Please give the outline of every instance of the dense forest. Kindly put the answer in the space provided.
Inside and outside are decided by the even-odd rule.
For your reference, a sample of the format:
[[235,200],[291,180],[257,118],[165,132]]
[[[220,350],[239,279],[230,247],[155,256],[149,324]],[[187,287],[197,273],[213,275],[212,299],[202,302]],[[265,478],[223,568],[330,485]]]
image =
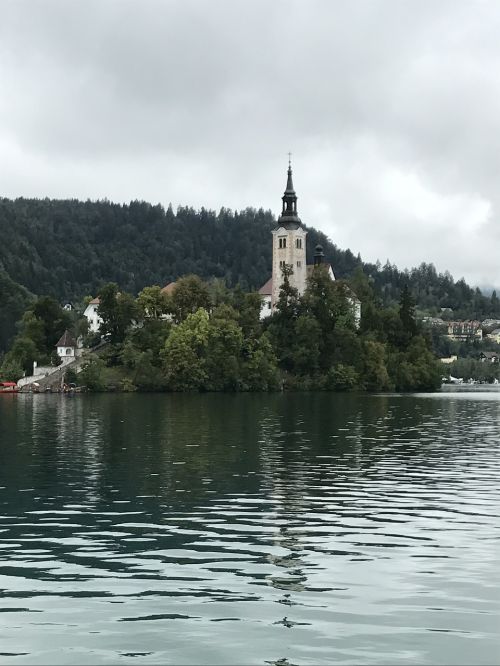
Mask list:
[[[162,285],[183,275],[196,274],[203,278],[223,278],[228,287],[239,285],[245,290],[258,289],[269,277],[271,269],[270,231],[276,221],[270,211],[250,209],[237,212],[222,208],[219,212],[181,207],[175,212],[171,208],[135,201],[125,205],[103,201],[0,199],[0,352],[14,333],[14,324],[24,310],[30,295],[50,295],[60,302],[67,301],[80,302],[85,295],[93,295],[107,282],[116,282],[121,290],[136,294],[147,285]],[[500,317],[500,303],[495,293],[490,297],[469,286],[462,280],[455,281],[448,273],[438,273],[432,264],[423,264],[415,269],[403,271],[388,263],[384,265],[366,263],[349,250],[338,249],[322,232],[308,228],[308,262],[317,243],[323,244],[327,261],[331,263],[338,278],[349,278],[359,266],[386,307],[396,304],[404,284],[408,285],[420,311],[433,315],[442,307],[451,307],[455,318]]]

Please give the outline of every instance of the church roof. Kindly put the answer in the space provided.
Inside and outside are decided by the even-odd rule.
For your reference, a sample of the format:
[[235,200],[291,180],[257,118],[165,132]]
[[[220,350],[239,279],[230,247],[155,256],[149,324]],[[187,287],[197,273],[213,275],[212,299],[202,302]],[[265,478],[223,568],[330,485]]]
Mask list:
[[259,289],[258,293],[264,296],[269,295],[269,297],[272,293],[272,286],[273,282],[272,277],[268,279],[268,281]]
[[280,229],[278,228],[283,228],[287,230],[296,230],[302,227],[301,222],[299,218],[293,219],[287,219],[280,216],[276,225],[275,230]]
[[[308,278],[310,277],[315,266],[314,264],[308,264],[306,267],[306,274]],[[322,263],[321,265],[325,267],[328,272],[332,267],[330,263]],[[332,268],[332,273],[333,273],[333,269]]]
[[295,230],[301,227],[301,221],[297,213],[297,196],[293,184],[291,163],[289,162],[286,187],[282,200],[283,204],[281,214],[278,220],[277,228],[282,227],[288,230]]
[[89,305],[96,305],[100,304],[100,300],[99,297],[97,297],[93,299],[89,302]]
[[171,282],[166,285],[161,289],[161,293],[167,294],[171,294],[174,290],[176,286],[176,282],[174,281],[175,282]]
[[67,329],[63,334],[62,336],[55,346],[58,347],[77,347],[76,342]]

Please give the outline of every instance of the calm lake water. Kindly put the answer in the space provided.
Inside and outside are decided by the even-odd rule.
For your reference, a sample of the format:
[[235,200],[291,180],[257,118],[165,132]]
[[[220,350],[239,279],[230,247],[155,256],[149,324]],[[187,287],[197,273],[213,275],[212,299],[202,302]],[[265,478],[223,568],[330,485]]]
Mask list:
[[0,404],[0,662],[7,664],[329,664],[499,664],[500,652],[500,392],[400,396],[356,396],[325,394],[259,395],[188,395],[1,396]]

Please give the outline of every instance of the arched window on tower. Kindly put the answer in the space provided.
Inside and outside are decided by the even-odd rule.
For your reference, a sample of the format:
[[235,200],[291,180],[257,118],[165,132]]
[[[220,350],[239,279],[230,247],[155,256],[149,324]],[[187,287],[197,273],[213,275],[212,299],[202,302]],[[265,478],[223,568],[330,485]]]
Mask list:
[[286,237],[283,237],[279,238],[279,248],[281,249],[286,248]]
[[298,249],[302,249],[302,240],[301,238],[297,238],[296,241],[296,248]]

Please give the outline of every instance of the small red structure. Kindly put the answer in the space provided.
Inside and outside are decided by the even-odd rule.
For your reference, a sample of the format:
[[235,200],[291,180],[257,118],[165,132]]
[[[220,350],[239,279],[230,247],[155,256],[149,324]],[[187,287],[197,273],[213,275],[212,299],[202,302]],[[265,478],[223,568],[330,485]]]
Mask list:
[[0,394],[5,393],[17,393],[18,391],[17,383],[13,382],[0,382]]

